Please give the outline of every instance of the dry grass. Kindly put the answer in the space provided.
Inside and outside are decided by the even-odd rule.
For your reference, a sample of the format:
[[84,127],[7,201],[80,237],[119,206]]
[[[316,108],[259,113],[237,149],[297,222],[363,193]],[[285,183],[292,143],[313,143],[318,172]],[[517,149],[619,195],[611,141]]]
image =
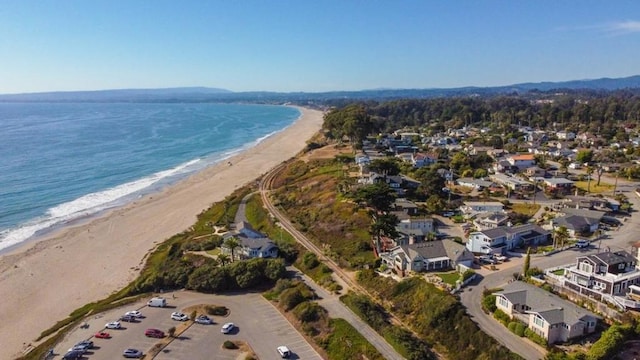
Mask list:
[[513,203],[511,206],[511,211],[531,217],[536,214],[536,212],[540,209],[541,205],[537,204],[527,203]]
[[601,181],[599,186],[597,185],[597,181],[592,180],[589,186],[587,181],[579,181],[575,182],[576,187],[582,190],[587,191],[588,186],[590,193],[600,194],[598,193],[613,192],[614,185],[607,183]]

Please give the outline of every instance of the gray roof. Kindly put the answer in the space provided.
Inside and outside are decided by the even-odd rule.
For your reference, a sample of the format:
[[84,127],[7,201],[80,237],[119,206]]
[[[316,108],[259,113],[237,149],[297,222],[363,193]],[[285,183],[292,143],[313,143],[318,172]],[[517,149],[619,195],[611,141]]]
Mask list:
[[276,247],[275,243],[270,239],[265,237],[261,238],[256,238],[238,237],[239,242],[243,248],[247,248],[257,250],[264,251],[271,247]]
[[551,324],[565,323],[569,325],[573,325],[579,322],[598,319],[599,317],[587,310],[580,307],[538,287],[524,282],[516,281],[505,286],[503,291],[496,293],[496,295],[502,295],[513,304],[527,305],[531,309],[529,312],[537,313]]
[[536,233],[539,235],[546,235],[550,233],[550,232],[535,224],[522,224],[524,225],[512,226],[514,227],[503,226],[495,228],[479,231],[486,236],[492,239],[504,236],[515,235],[521,233]]
[[426,259],[430,259],[443,257],[447,257],[456,262],[468,260],[472,260],[474,257],[472,253],[463,245],[446,239],[414,244],[404,245],[400,246],[405,254],[412,260],[419,256]]
[[585,209],[568,208],[564,208],[559,211],[567,215],[572,215],[579,216],[587,218],[594,220],[598,222],[604,217],[605,213],[601,211]]
[[612,265],[622,263],[635,263],[636,259],[635,257],[626,251],[622,250],[621,251],[611,252],[603,252],[595,254],[590,255],[586,256],[596,262],[598,262],[604,265]]
[[599,223],[599,220],[587,217],[576,215],[570,215],[558,218],[557,218],[552,221],[558,226],[563,226],[568,229],[575,230],[581,230],[586,227],[590,227],[591,225]]

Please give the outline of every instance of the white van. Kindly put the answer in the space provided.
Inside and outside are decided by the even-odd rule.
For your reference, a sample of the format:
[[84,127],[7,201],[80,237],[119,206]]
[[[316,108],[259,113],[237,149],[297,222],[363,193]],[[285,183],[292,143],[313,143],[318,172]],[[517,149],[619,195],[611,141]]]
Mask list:
[[291,354],[289,349],[285,346],[280,346],[276,348],[278,352],[282,358],[288,358]]
[[159,297],[155,297],[151,299],[150,299],[147,304],[150,307],[166,307],[167,303],[165,298]]

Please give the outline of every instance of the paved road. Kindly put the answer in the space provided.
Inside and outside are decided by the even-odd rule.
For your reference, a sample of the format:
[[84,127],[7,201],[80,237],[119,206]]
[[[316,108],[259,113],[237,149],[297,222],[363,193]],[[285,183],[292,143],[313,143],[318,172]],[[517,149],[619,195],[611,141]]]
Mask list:
[[380,335],[342,303],[336,295],[330,293],[320,286],[316,284],[313,280],[297,270],[289,266],[288,270],[293,276],[302,280],[316,292],[320,299],[318,301],[319,305],[326,309],[331,318],[342,318],[348,322],[360,333],[383,355],[385,359],[394,360],[400,360],[405,359],[399,354],[388,344],[384,338]]
[[[521,272],[524,258],[513,258],[508,262],[500,265],[498,271],[492,271],[484,269],[478,271],[481,279],[473,283],[461,293],[461,302],[467,307],[467,311],[478,324],[482,330],[513,351],[527,359],[534,360],[544,357],[544,350],[530,341],[516,336],[490,316],[485,314],[481,308],[482,289],[487,288],[493,288],[502,286],[510,280],[514,272]],[[608,232],[602,240],[594,242],[589,249],[571,249],[548,256],[531,257],[531,267],[538,267],[542,269],[567,264],[574,263],[577,255],[588,253],[596,253],[602,250],[609,249],[613,251],[618,250],[632,250],[631,245],[639,240],[637,235],[640,231],[640,214],[635,214],[623,221],[624,225],[617,230]],[[633,192],[639,183],[619,180],[617,190],[623,192],[629,199],[636,211],[640,209],[640,200]]]

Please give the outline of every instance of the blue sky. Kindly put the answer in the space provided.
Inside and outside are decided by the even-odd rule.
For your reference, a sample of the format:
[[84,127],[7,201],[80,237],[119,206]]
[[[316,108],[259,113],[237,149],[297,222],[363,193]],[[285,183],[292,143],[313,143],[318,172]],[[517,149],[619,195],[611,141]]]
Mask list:
[[218,87],[236,91],[303,91],[307,92],[385,88],[422,88],[505,85],[524,82],[557,81],[606,77],[622,77],[640,74],[640,1],[536,1],[344,0],[179,1],[149,0],[1,0],[0,8],[0,93],[192,86]]

